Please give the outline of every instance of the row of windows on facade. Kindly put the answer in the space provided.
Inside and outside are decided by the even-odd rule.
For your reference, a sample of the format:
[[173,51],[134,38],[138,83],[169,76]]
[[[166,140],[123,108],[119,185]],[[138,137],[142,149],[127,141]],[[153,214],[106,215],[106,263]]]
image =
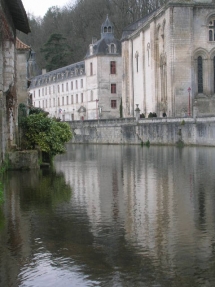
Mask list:
[[[55,87],[54,85],[52,89],[51,86],[49,86],[38,90],[38,95],[40,98],[41,94],[41,89],[42,91],[42,96],[49,94],[49,95],[53,93],[51,92],[55,93]],[[116,74],[116,63],[115,61],[111,61],[110,64],[110,73],[112,74]],[[57,89],[58,93],[63,92],[64,92],[64,83],[61,84],[61,88],[60,90],[60,85],[57,86]],[[90,63],[90,74],[93,75],[93,63]],[[74,85],[73,81],[71,81],[70,86],[70,90],[72,90],[74,89]],[[67,93],[69,90],[69,83],[66,83],[65,90]],[[81,79],[80,82],[80,88],[83,88],[83,79]],[[75,89],[78,89],[78,80],[76,80],[75,83]],[[34,92],[34,99],[35,97],[35,90]],[[112,87],[111,90],[112,92]],[[113,83],[112,85],[114,85]]]
[[[63,105],[61,106],[77,103],[79,103],[79,101],[82,103],[84,102],[84,95],[82,92],[80,95],[80,100],[79,100],[79,96],[77,93],[75,97],[76,103],[74,100],[74,95],[63,97],[62,96],[62,100],[60,104],[60,97],[58,97],[58,106]],[[90,96],[89,102],[90,101],[94,101],[93,91],[91,91]],[[51,101],[53,102],[53,106],[55,106],[55,98],[52,99],[49,99],[49,100],[49,104],[50,102],[49,107],[51,107]],[[116,84],[113,84],[112,89],[112,93],[116,93]],[[44,102],[44,99],[43,101],[41,102]],[[48,100],[45,100],[47,102]],[[34,104],[35,106],[35,101]],[[40,101],[39,102],[40,104]]]
[[[51,99],[49,99],[49,106],[48,104],[48,100],[45,100],[39,101],[39,107],[46,108],[56,107],[55,103],[55,99],[53,99],[53,103]],[[117,108],[117,101],[115,100],[111,100],[111,108]],[[64,100],[64,96],[62,99],[62,104],[60,104],[60,98],[58,98],[58,106],[63,106],[65,105]],[[66,101],[66,105],[69,105],[69,98],[67,95]],[[83,94],[81,94],[81,103],[83,103]],[[78,103],[78,95],[76,95],[76,103]],[[73,104],[73,97],[71,100],[71,104]],[[34,103],[34,107],[36,105],[35,101]]]
[[[203,80],[204,73],[203,66],[203,59],[200,55],[197,60],[197,70],[198,86],[198,93],[203,93],[204,89]],[[215,56],[213,59],[213,91],[215,94]]]
[[[110,87],[111,93],[112,94],[116,94],[116,84],[114,83],[112,83]],[[49,88],[49,95],[50,95],[52,94],[51,91],[51,85]],[[53,86],[53,94],[55,93],[55,86]],[[45,95],[47,95],[47,86],[45,89]],[[38,95],[40,98],[40,88],[38,91]],[[44,96],[44,89],[42,89],[42,96]],[[58,85],[58,93],[60,93],[60,88]],[[64,92],[63,85],[62,83],[62,92]],[[35,91],[33,92],[34,94],[34,99],[35,97]],[[68,91],[67,89],[66,91]],[[92,94],[92,91],[91,92]]]

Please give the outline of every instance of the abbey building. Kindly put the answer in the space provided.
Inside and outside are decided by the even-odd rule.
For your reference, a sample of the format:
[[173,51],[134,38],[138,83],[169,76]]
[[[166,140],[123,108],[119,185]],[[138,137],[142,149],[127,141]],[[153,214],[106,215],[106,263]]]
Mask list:
[[43,108],[49,112],[51,116],[59,116],[64,120],[71,120],[107,118],[118,118],[120,114],[120,106],[122,101],[123,117],[134,117],[137,104],[141,112],[147,117],[150,112],[156,113],[158,117],[165,115],[169,117],[176,117],[193,116],[193,106],[198,107],[198,115],[214,115],[215,111],[215,0],[170,0],[167,4],[125,28],[123,32],[121,42],[114,38],[112,23],[107,18],[101,29],[101,39],[90,44],[89,49],[83,61],[34,78],[30,88],[34,105]]
[[121,44],[119,40],[115,39],[114,34],[114,28],[108,17],[101,27],[101,40],[94,40],[90,45],[84,60],[80,62],[43,74],[33,78],[30,88],[30,92],[32,96],[32,102],[35,107],[40,107],[49,112],[50,116],[60,117],[64,121],[106,118],[119,118],[119,108],[121,101],[121,90],[122,68],[121,63],[122,59],[121,54]]
[[185,0],[177,1],[173,0],[168,2],[167,4],[149,15],[125,28],[122,37],[122,53],[123,69],[122,88],[123,110],[126,117],[133,116],[137,103],[141,111],[147,116],[150,112],[154,112],[159,116],[166,114],[171,117],[192,116],[193,106],[197,105],[199,115],[210,115],[215,113],[215,2],[212,0],[200,0],[193,1]]

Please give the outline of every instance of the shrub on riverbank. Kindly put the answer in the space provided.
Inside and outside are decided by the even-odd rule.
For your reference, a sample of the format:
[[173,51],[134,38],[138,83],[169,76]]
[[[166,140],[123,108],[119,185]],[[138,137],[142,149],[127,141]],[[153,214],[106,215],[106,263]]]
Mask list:
[[65,143],[69,141],[72,137],[72,133],[68,124],[64,122],[60,122],[59,119],[49,118],[47,113],[43,112],[36,113],[36,112],[22,119],[21,125],[23,133],[22,140],[22,149],[35,149],[37,146],[44,153],[48,154],[50,158],[53,158],[55,155],[60,154],[65,152]]

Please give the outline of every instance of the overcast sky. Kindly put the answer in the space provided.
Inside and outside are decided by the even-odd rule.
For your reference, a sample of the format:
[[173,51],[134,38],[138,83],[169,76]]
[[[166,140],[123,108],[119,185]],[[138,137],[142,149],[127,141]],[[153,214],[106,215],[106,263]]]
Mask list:
[[61,7],[68,3],[75,2],[74,0],[73,1],[71,0],[22,0],[22,2],[27,13],[29,12],[35,16],[39,16],[43,17],[47,11],[49,7],[56,6]]

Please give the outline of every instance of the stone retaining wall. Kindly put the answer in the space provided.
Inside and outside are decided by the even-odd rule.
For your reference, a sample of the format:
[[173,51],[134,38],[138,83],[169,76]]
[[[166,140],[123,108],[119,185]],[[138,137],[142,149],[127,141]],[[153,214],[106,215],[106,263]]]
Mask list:
[[215,117],[188,118],[153,118],[141,119],[137,122],[134,118],[124,119],[103,120],[83,121],[77,121],[69,122],[74,136],[72,140],[73,143],[82,143],[105,144],[141,144],[141,142],[145,143],[148,141],[152,144],[174,145],[181,140],[186,145],[190,145],[215,146]]

